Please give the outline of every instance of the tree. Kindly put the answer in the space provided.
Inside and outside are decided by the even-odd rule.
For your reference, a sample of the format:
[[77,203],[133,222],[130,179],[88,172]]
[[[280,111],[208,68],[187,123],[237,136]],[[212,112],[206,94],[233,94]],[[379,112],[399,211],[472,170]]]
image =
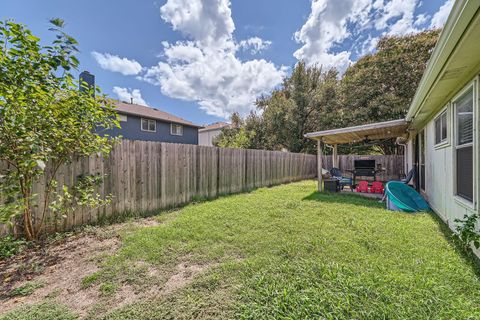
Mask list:
[[269,96],[260,98],[257,102],[258,107],[262,110],[263,124],[265,129],[266,145],[270,149],[286,149],[292,152],[314,152],[316,143],[303,137],[305,133],[334,127],[338,124],[338,108],[336,91],[338,74],[334,69],[324,71],[318,66],[308,66],[303,62],[299,62],[295,67],[291,76],[285,79],[281,88],[275,91]]
[[[361,58],[354,64],[347,69],[340,83],[339,90],[340,104],[344,107],[343,124],[356,125],[404,118],[415,93],[439,34],[439,30],[432,30],[405,36],[389,36],[381,38],[377,45],[377,51]],[[385,153],[392,153],[394,146],[391,140],[382,144],[382,148]]]
[[[48,210],[58,211],[63,214],[69,211],[63,206],[70,204],[101,204],[103,200],[86,194],[93,192],[93,185],[100,182],[98,177],[83,177],[78,179],[78,183],[74,187],[59,186],[54,176],[60,166],[70,161],[74,155],[87,156],[101,152],[106,153],[110,151],[112,144],[108,136],[101,136],[95,132],[99,127],[110,128],[118,125],[113,105],[98,90],[81,84],[86,89],[81,92],[71,72],[78,67],[76,40],[63,31],[63,20],[53,18],[51,31],[56,35],[51,45],[43,46],[26,26],[10,21],[0,21],[0,160],[7,164],[7,168],[0,173],[0,199],[7,200],[0,203],[0,216],[3,222],[11,221],[11,218],[21,214],[24,233],[28,240],[37,239],[42,231]],[[46,178],[42,211],[34,214],[34,208],[38,200],[33,192],[33,185],[41,176]]]

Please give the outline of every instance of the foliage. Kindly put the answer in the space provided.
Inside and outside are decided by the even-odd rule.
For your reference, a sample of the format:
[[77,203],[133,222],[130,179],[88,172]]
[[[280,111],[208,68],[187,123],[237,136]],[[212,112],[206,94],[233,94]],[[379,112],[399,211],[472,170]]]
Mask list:
[[40,319],[45,320],[74,320],[78,319],[78,316],[73,314],[64,306],[54,303],[50,301],[45,301],[45,302],[26,305],[2,316],[0,316],[0,320],[36,320]]
[[233,113],[231,117],[231,125],[226,127],[222,128],[220,136],[214,141],[214,145],[218,147],[229,148],[251,148],[251,141],[255,135],[255,131],[248,131],[243,127],[244,123],[238,113]]
[[[59,19],[51,19],[52,28],[55,38],[51,45],[44,46],[40,44],[40,39],[36,37],[23,25],[10,21],[0,21],[0,160],[6,162],[9,167],[1,173],[0,195],[7,200],[0,208],[1,222],[12,221],[12,216],[21,215],[25,235],[29,240],[38,238],[45,223],[46,214],[58,183],[54,177],[60,166],[71,161],[73,156],[87,156],[101,152],[108,153],[111,148],[111,138],[95,133],[98,128],[111,128],[118,125],[113,105],[101,94],[99,89],[89,88],[85,83],[80,84],[85,90],[78,90],[79,84],[74,78],[71,72],[78,68],[79,63],[75,55],[77,51],[77,41],[62,31],[63,21]],[[32,186],[41,177],[45,177],[44,199],[38,204]],[[33,211],[35,207],[42,208],[34,215]]]
[[[219,138],[218,145],[225,146],[239,145],[237,139],[231,138],[238,134],[242,144],[250,148],[275,150],[286,149],[292,152],[315,152],[315,143],[303,137],[305,133],[342,127],[403,118],[408,109],[438,36],[439,30],[431,30],[412,35],[383,37],[378,43],[376,52],[363,57],[347,69],[344,75],[340,78],[335,70],[323,70],[321,66],[308,66],[303,62],[299,62],[293,70],[291,75],[285,79],[281,87],[273,91],[271,95],[262,97],[256,102],[260,114],[252,113],[238,122],[242,125],[232,131],[225,130]],[[392,139],[381,141],[378,146],[368,143],[356,143],[340,146],[339,151],[343,153],[374,154],[392,154],[396,152],[396,147]]]
[[[404,118],[407,112],[415,93],[439,34],[439,30],[432,30],[404,36],[387,36],[380,39],[377,45],[377,51],[361,58],[354,64],[347,69],[340,83],[339,89],[340,103],[344,108],[343,113],[343,122],[352,125],[356,125]],[[388,140],[381,144],[385,154],[394,154],[395,147],[392,141]]]
[[15,239],[14,237],[7,235],[9,236],[0,237],[0,260],[11,257],[17,254],[22,251],[22,250],[25,246],[26,242],[22,239]]
[[33,281],[30,281],[16,288],[11,290],[9,294],[10,297],[21,296],[27,296],[31,294],[37,289],[42,287],[45,285],[41,282]]
[[480,233],[478,232],[476,227],[479,216],[478,214],[472,214],[470,215],[464,215],[464,219],[455,219],[455,223],[457,224],[456,229],[457,232],[456,237],[461,241],[467,251],[470,249],[472,244],[476,249],[480,249]]

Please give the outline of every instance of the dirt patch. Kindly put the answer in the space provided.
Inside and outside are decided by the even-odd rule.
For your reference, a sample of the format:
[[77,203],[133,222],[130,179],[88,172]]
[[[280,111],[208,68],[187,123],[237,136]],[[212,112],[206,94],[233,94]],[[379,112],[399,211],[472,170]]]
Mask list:
[[[30,250],[1,264],[0,269],[3,279],[0,289],[0,304],[2,312],[6,312],[27,302],[32,303],[38,302],[47,297],[56,297],[59,302],[64,304],[83,315],[90,305],[94,304],[98,298],[98,291],[91,288],[83,289],[81,283],[83,278],[98,270],[96,258],[101,255],[112,254],[119,248],[120,242],[118,238],[100,238],[89,235],[76,235],[36,251]],[[31,280],[43,285],[28,296],[9,297],[11,290],[23,286]]]
[[175,274],[174,272],[164,285],[161,291],[162,294],[168,294],[184,287],[193,281],[194,277],[212,266],[211,264],[199,265],[189,265],[186,263],[181,263],[177,265]]
[[[187,262],[188,258],[174,267],[165,265],[156,267],[144,261],[138,261],[134,263],[135,268],[143,269],[146,287],[141,290],[127,283],[115,284],[116,288],[112,295],[102,295],[100,284],[92,285],[86,288],[81,285],[83,279],[99,270],[98,265],[104,258],[114,254],[119,248],[121,243],[118,235],[135,227],[151,227],[163,224],[158,219],[152,217],[104,227],[88,227],[83,232],[29,249],[14,257],[0,262],[0,278],[2,282],[0,286],[0,315],[24,304],[31,304],[39,302],[47,298],[52,298],[64,305],[83,318],[100,306],[103,311],[127,305],[139,300],[159,296],[165,296],[183,288],[192,282],[196,276],[210,268],[214,264],[194,264]],[[40,284],[36,286],[31,294],[24,296],[10,296],[12,290],[31,283]]]

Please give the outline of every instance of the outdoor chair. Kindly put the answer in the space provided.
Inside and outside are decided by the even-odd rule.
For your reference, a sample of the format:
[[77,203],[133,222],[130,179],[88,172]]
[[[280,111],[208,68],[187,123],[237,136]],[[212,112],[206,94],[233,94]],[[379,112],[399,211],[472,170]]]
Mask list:
[[341,171],[340,170],[340,169],[333,167],[330,171],[330,173],[333,179],[337,179],[339,181],[340,187],[343,191],[344,186],[349,186],[351,191],[353,191],[352,180],[351,178],[345,177],[343,176]]
[[405,178],[400,180],[402,183],[407,184],[414,178],[416,174],[416,170],[415,167],[410,170]]
[[356,192],[367,193],[369,192],[369,186],[368,181],[362,180],[363,181],[359,181],[358,185],[356,187]]

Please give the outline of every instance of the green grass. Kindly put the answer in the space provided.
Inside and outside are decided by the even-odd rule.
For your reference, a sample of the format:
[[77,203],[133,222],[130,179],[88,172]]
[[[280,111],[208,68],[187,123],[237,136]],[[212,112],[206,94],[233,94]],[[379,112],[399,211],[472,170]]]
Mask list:
[[41,282],[35,281],[30,281],[10,291],[9,294],[10,297],[21,296],[27,296],[31,294],[37,289],[42,287],[45,285]]
[[[142,292],[152,286],[165,283],[180,262],[211,266],[185,287],[167,295],[159,295],[115,309],[91,313],[90,319],[224,319],[228,318],[257,319],[480,319],[480,285],[478,268],[456,248],[444,226],[431,214],[408,214],[383,210],[383,204],[354,195],[315,194],[315,182],[309,181],[271,188],[264,188],[252,192],[187,206],[179,210],[164,214],[162,225],[131,230],[122,236],[123,246],[119,252],[105,261],[98,272],[84,280],[84,285],[99,284],[103,294],[111,295],[125,283]],[[156,275],[150,275],[146,270],[150,267],[159,271]]]

